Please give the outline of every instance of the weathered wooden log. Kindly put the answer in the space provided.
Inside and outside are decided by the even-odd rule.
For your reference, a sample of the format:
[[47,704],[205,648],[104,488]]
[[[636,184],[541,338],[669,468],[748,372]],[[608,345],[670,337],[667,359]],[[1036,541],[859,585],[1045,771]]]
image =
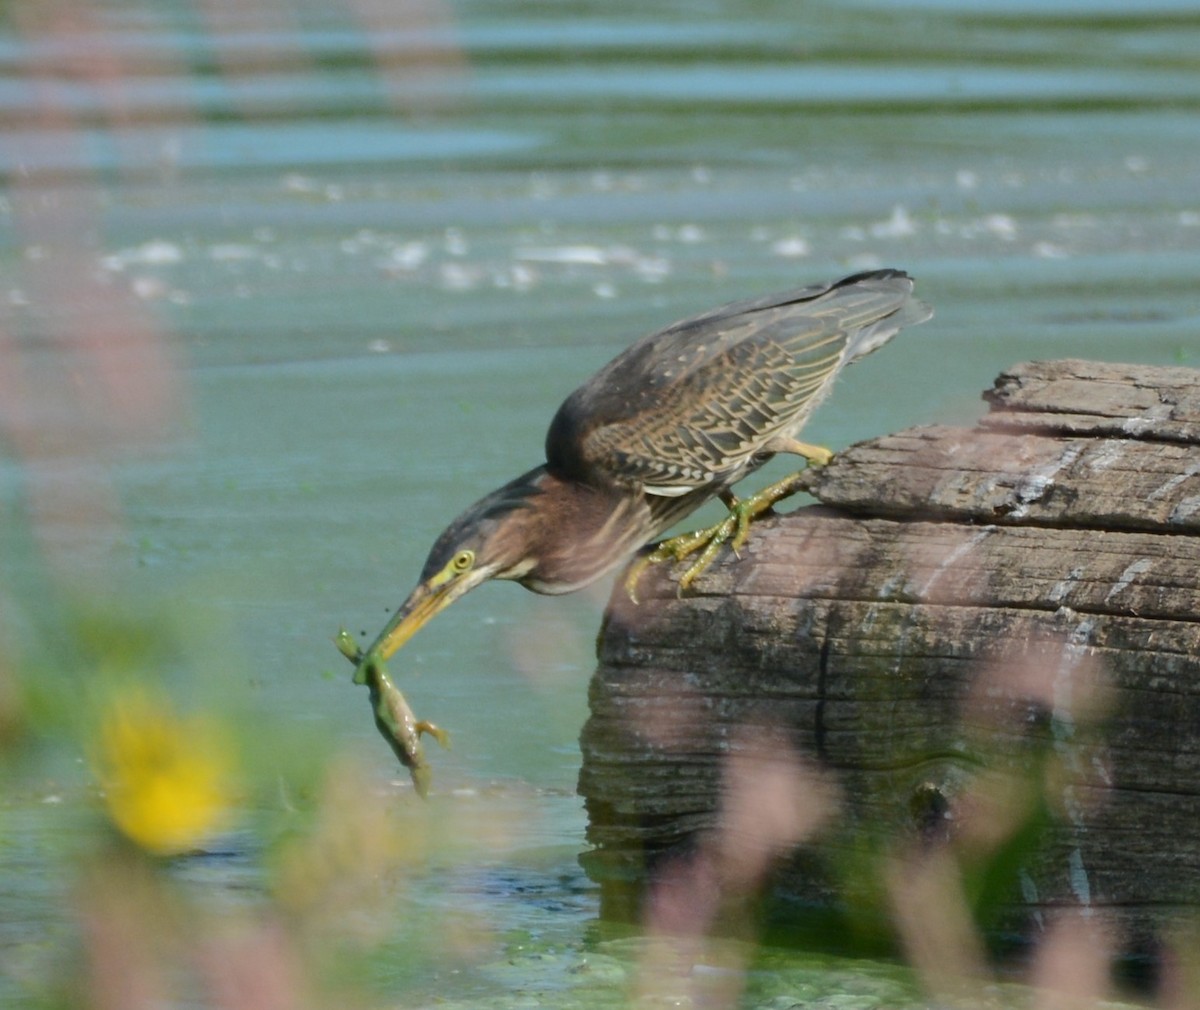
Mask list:
[[[1050,910],[1066,904],[1112,915],[1130,946],[1145,944],[1174,913],[1200,910],[1200,371],[1060,360],[1016,366],[984,394],[992,410],[973,428],[921,427],[856,445],[810,477],[815,504],[758,522],[741,557],[726,556],[680,598],[668,565],[646,573],[637,607],[617,587],[606,615],[585,729],[580,789],[590,814],[588,867],[612,900],[638,886],[659,858],[686,851],[717,827],[724,759],[749,733],[785,730],[793,746],[837,779],[840,801],[836,824],[797,851],[773,878],[778,893],[801,903],[845,907],[869,855],[945,846],[971,864],[970,839],[993,831],[982,864],[1037,821],[1039,844],[1020,847],[1001,903],[1001,926],[1028,931]],[[1023,798],[1006,811],[988,800],[997,789]]]

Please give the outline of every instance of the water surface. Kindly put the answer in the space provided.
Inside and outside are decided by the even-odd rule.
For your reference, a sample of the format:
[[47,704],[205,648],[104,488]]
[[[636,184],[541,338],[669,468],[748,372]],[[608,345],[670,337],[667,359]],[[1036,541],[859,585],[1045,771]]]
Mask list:
[[[970,422],[997,371],[1022,359],[1073,356],[1163,364],[1200,364],[1200,5],[1179,0],[1054,0],[997,6],[963,0],[633,4],[460,2],[446,5],[146,3],[122,0],[56,33],[32,17],[10,19],[0,36],[0,166],[6,181],[0,228],[0,312],[32,376],[57,377],[80,367],[64,331],[142,319],[168,339],[180,407],[157,446],[113,455],[99,481],[115,480],[121,521],[84,525],[64,514],[41,519],[34,542],[11,526],[2,536],[7,592],[27,610],[49,549],[71,556],[75,581],[183,603],[219,631],[222,654],[270,724],[351,745],[377,763],[380,788],[408,795],[328,639],[340,624],[373,634],[407,592],[442,525],[477,497],[539,461],[545,425],[562,397],[642,332],[727,300],[884,265],[908,269],[938,316],[849,372],[804,436],[834,447],[921,422]],[[495,874],[458,868],[432,875],[425,899],[482,905],[496,927],[552,936],[564,957],[585,948],[596,897],[575,865],[585,826],[573,784],[603,591],[550,600],[492,585],[442,615],[402,653],[403,686],[419,711],[452,729],[455,750],[435,756],[438,804],[522,809],[525,826],[496,850]],[[53,903],[41,903],[36,851],[84,786],[71,774],[27,787],[4,860],[3,907],[23,910],[2,941],[24,951],[35,929],[57,930]],[[510,985],[469,970],[431,980],[385,977],[388,993],[468,999]],[[95,470],[95,456],[60,446],[35,465],[64,482]],[[11,455],[0,476],[9,515],[27,505],[31,462]],[[562,985],[559,975],[527,965],[526,987]],[[123,373],[136,383],[145,360],[132,354]],[[103,84],[101,54],[119,74]],[[217,885],[238,875],[218,862]]]

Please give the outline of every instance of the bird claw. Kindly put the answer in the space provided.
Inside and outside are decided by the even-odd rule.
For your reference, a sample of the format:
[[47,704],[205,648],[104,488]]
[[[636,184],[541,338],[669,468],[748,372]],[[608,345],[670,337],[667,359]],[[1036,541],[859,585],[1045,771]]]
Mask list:
[[731,514],[713,526],[674,537],[660,543],[655,549],[634,562],[625,578],[625,588],[632,602],[636,604],[640,603],[636,593],[637,583],[647,567],[667,561],[679,562],[700,550],[700,556],[680,575],[677,593],[682,594],[715,560],[722,546],[733,537],[735,551],[747,535],[748,518],[742,518],[732,509]]
[[729,533],[726,528],[730,524],[730,520],[725,520],[712,529],[708,541],[697,560],[690,565],[681,575],[678,584],[677,593],[680,597],[685,590],[689,589],[694,581],[710,567],[719,553],[721,548],[729,540]]
[[[651,551],[634,561],[627,573],[624,584],[629,598],[635,605],[640,603],[636,591],[637,584],[647,567],[667,561],[679,562],[700,550],[700,556],[679,576],[677,592],[680,596],[716,559],[722,546],[727,543],[737,558],[748,539],[752,521],[771,510],[776,503],[794,494],[803,487],[803,470],[781,480],[744,499],[732,499],[729,503],[729,514],[713,526],[664,540]],[[832,457],[832,453],[819,447],[805,445],[805,457],[811,465],[824,466]]]

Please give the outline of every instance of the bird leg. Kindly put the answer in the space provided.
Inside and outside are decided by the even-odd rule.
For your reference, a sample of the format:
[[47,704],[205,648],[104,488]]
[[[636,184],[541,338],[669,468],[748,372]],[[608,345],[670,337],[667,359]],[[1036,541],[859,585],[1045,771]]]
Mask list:
[[786,452],[802,456],[809,466],[826,466],[833,458],[833,453],[826,448],[792,439],[776,438],[766,447],[773,452]]
[[[631,600],[637,604],[636,586],[646,567],[670,560],[677,563],[700,550],[700,556],[688,566],[679,578],[678,591],[682,594],[713,562],[727,541],[736,556],[748,538],[750,523],[779,502],[805,489],[809,480],[807,469],[792,474],[743,499],[739,499],[726,489],[719,495],[729,509],[729,515],[711,527],[679,535],[661,542],[656,548],[633,563],[625,579],[625,588]],[[803,456],[810,465],[823,466],[832,459],[833,454],[825,448],[789,439],[779,440],[771,447]]]

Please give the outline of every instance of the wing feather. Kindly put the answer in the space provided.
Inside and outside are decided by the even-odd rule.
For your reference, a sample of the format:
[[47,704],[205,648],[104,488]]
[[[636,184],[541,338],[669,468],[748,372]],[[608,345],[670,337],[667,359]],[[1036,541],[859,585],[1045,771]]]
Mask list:
[[738,477],[773,437],[794,435],[828,392],[843,365],[880,346],[903,326],[923,321],[932,313],[923,304],[909,299],[913,283],[903,272],[887,270],[853,276],[837,282],[729,305],[675,324],[638,341],[566,400],[546,436],[548,465],[580,479],[638,485],[653,495],[680,495],[704,486],[722,486]]

